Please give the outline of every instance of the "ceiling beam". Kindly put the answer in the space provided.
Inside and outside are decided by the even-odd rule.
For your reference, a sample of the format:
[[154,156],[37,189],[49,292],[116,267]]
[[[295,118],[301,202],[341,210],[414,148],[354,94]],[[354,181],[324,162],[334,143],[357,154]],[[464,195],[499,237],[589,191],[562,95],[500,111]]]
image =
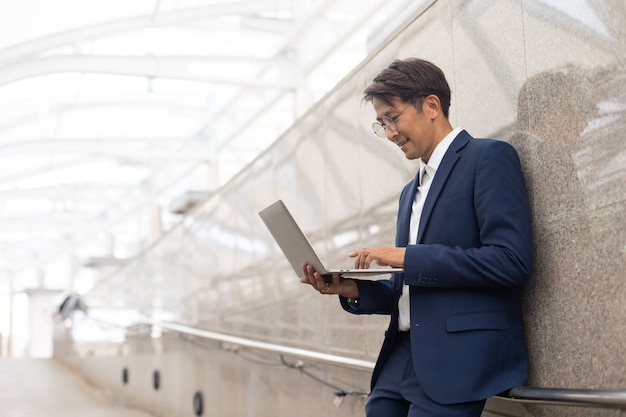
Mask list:
[[[92,73],[172,79],[205,82],[209,83],[235,85],[249,88],[274,89],[284,90],[296,87],[290,77],[286,76],[277,77],[277,81],[266,81],[260,78],[247,76],[235,77],[226,75],[204,74],[199,71],[193,71],[193,64],[206,65],[215,62],[209,57],[183,56],[112,56],[74,55],[27,59],[0,68],[0,86],[32,77],[57,73]],[[261,60],[266,64],[275,67],[285,67],[285,59],[275,59]],[[259,63],[260,60],[252,58],[237,58],[237,62]],[[286,74],[290,73],[286,69],[280,73]]]
[[181,26],[186,26],[192,22],[204,21],[228,15],[253,15],[262,11],[286,9],[291,7],[295,0],[260,0],[234,1],[230,0],[208,6],[166,12],[152,13],[135,17],[113,21],[58,33],[21,43],[8,48],[0,49],[0,67],[13,61],[45,51],[94,39],[125,32],[147,28]]
[[[54,139],[48,140],[23,141],[0,145],[0,159],[9,158],[13,155],[22,153],[41,152],[72,154],[72,153],[85,154],[94,157],[107,157],[116,159],[136,161],[173,161],[202,162],[212,159],[210,152],[198,152],[198,149],[186,150],[171,150],[163,151],[147,149],[143,149],[139,152],[133,147],[125,150],[119,140],[110,140],[100,138],[89,140],[58,140]],[[138,139],[129,141],[129,145],[134,145]],[[183,143],[184,138],[178,138],[179,142]],[[148,142],[144,137],[140,140]]]
[[[0,199],[5,202],[9,200],[24,199],[49,199],[54,204],[64,205],[69,204],[74,201],[87,202],[91,201],[101,203],[100,206],[106,206],[117,202],[121,194],[127,192],[128,188],[127,184],[106,183],[98,184],[91,182],[84,183],[62,184],[54,186],[50,186],[33,188],[19,188],[4,190],[0,190]],[[13,221],[13,218],[0,217],[0,222],[7,221]]]

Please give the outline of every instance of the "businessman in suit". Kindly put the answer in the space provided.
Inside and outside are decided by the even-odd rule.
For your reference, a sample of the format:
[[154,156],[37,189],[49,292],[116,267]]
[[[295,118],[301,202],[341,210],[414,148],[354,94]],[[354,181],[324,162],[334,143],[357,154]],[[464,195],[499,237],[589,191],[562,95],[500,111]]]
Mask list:
[[416,160],[417,176],[403,188],[400,196],[395,247],[364,247],[351,253],[357,268],[369,268],[372,263],[404,268],[404,272],[379,281],[347,279],[334,275],[330,284],[309,265],[304,265],[301,281],[323,294],[337,294],[344,309],[353,314],[389,314],[391,319],[372,377],[371,393],[365,409],[368,417],[462,417],[480,416],[487,398],[527,382],[527,360],[518,293],[529,277],[532,269],[532,239],[528,199],[517,153],[508,143],[496,140],[472,138],[465,130],[452,128],[448,120],[450,89],[442,71],[431,62],[413,58],[393,61],[366,89],[364,99],[372,103],[378,117],[373,127],[376,134],[396,144],[409,160]]

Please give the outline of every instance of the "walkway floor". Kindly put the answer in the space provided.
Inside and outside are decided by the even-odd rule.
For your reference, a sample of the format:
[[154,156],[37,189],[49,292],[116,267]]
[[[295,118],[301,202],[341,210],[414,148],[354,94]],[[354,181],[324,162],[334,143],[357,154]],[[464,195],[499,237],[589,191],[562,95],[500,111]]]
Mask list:
[[152,417],[152,415],[143,411],[127,408],[115,403],[67,367],[53,359],[0,359],[0,417]]

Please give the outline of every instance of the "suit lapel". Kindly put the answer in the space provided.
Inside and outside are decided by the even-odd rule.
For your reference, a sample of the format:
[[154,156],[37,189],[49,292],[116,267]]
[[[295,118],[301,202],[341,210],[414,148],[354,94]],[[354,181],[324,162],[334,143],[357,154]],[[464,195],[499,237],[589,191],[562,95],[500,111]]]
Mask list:
[[452,142],[445,154],[439,166],[433,179],[421,213],[420,221],[417,239],[417,243],[422,243],[425,230],[427,226],[430,215],[443,187],[447,180],[451,171],[461,155],[460,151],[472,137],[463,129]]
[[399,209],[397,222],[396,243],[396,247],[407,247],[409,240],[410,218],[412,213],[412,206],[417,190],[418,179],[419,173],[418,175],[407,185],[399,203]]

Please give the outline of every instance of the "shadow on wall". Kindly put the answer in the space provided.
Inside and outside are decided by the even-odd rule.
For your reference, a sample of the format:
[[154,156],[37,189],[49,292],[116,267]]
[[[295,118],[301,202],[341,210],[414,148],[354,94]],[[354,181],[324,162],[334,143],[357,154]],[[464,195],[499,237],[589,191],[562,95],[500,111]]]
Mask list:
[[625,65],[588,69],[572,66],[539,74],[529,79],[520,91],[518,103],[518,120],[497,136],[513,144],[519,152],[530,196],[535,242],[535,266],[533,279],[524,292],[525,320],[531,363],[529,385],[560,388],[623,389],[626,385],[626,319],[626,276],[626,221],[626,76]]

